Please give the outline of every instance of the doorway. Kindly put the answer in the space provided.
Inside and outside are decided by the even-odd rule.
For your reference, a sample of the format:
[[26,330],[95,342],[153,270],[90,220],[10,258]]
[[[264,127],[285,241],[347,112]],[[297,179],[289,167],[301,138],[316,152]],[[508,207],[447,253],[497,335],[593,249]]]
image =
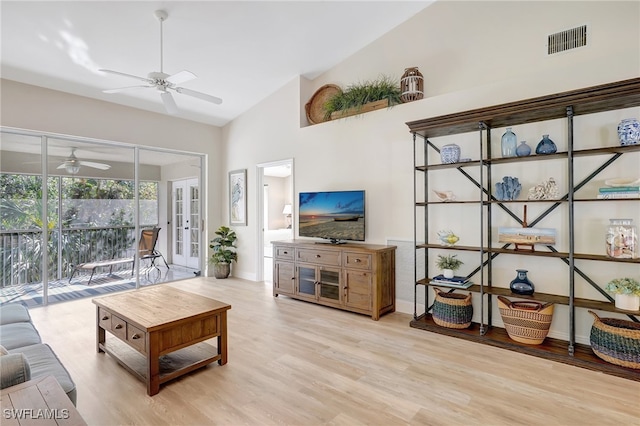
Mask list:
[[172,201],[173,231],[173,264],[182,266],[193,269],[199,270],[200,266],[200,237],[201,233],[200,226],[200,190],[197,178],[173,181]]
[[293,159],[258,164],[258,187],[263,189],[259,193],[259,217],[258,221],[262,226],[258,227],[258,248],[256,269],[257,273],[257,280],[272,284],[272,266],[273,261],[272,246],[272,241],[287,240],[295,238],[294,204],[295,196],[293,178]]

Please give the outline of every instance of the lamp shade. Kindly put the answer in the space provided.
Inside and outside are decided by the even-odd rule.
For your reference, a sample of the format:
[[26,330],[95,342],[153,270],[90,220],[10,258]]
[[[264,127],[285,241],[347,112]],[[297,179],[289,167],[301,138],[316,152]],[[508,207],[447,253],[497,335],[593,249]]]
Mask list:
[[284,215],[288,215],[292,214],[292,205],[290,204],[285,204],[282,212]]
[[65,165],[65,170],[69,173],[74,175],[78,173],[80,169],[80,167],[79,165],[71,164],[67,164],[69,165]]

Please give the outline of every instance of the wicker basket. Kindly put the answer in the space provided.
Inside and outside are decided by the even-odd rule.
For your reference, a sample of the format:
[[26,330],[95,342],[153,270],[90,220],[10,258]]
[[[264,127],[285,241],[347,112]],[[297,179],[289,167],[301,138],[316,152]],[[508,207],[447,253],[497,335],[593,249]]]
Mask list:
[[434,290],[436,294],[434,303],[432,309],[432,316],[433,320],[437,325],[448,328],[461,329],[468,328],[471,324],[473,313],[473,309],[471,299],[471,292],[467,295],[452,293],[447,293],[434,286]]
[[311,124],[317,124],[326,121],[325,115],[324,104],[332,97],[343,92],[339,86],[332,84],[327,84],[317,90],[305,106],[305,110],[307,119]]
[[640,323],[620,319],[610,318],[599,318],[597,314],[590,310],[589,311],[595,319],[590,332],[590,341],[593,352],[600,358],[610,363],[634,369],[640,369]]
[[548,303],[543,304],[536,301],[519,301],[513,302],[502,296],[498,296],[499,310],[506,330],[510,338],[515,341],[526,344],[536,345],[542,343],[548,334],[553,315],[554,303]]

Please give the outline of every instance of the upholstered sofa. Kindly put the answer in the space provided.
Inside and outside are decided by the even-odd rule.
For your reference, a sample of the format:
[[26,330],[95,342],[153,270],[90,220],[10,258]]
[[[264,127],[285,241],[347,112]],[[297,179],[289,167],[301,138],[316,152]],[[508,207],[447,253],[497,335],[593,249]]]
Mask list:
[[48,344],[43,344],[40,336],[33,324],[28,310],[21,304],[12,303],[0,306],[0,380],[2,389],[33,379],[50,375],[55,377],[74,405],[76,404],[76,386],[68,372]]

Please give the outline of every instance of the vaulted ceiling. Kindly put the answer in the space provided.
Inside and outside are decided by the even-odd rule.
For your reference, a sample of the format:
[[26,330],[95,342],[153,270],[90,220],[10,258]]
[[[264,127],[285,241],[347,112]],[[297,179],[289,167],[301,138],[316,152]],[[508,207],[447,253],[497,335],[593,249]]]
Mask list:
[[177,117],[220,126],[226,124],[299,75],[312,79],[326,71],[428,6],[432,1],[85,1],[1,1],[1,72],[2,78],[156,112],[167,113],[156,88],[137,88],[107,95],[102,90],[147,84],[131,77],[97,71],[107,69],[145,78],[151,72],[161,71],[160,22],[153,13],[157,10],[165,10],[169,16],[163,23],[162,71],[170,75],[183,70],[192,71],[198,78],[177,85],[187,89],[223,98],[223,103],[218,105],[170,90],[178,109]]

